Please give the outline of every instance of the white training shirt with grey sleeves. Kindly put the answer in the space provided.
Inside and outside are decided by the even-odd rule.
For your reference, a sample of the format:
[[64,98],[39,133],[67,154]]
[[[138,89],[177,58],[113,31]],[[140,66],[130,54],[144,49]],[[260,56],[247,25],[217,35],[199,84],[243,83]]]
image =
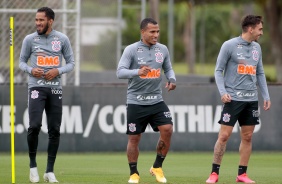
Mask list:
[[[60,75],[72,71],[75,65],[74,61],[74,57],[71,45],[69,40],[67,36],[62,33],[55,30],[53,30],[47,35],[40,35],[36,32],[28,35],[24,38],[20,55],[20,59],[19,66],[21,70],[29,74],[28,88],[35,87],[44,87],[55,88],[62,89],[61,79]],[[33,68],[40,68],[44,69],[44,73],[53,68],[57,68],[59,72],[59,75],[50,81],[47,81],[43,78],[37,78],[32,75],[31,72]],[[67,64],[63,65],[62,63],[63,56]],[[30,65],[27,64],[30,58]]]
[[258,101],[257,83],[261,91],[262,96],[264,100],[270,100],[262,61],[262,53],[260,45],[256,42],[247,42],[240,36],[229,40],[223,43],[218,56],[216,65],[215,70],[215,79],[219,92],[221,96],[228,93],[232,96],[232,100],[239,101]]
[[[118,65],[117,72],[117,77],[120,79],[128,79],[127,104],[152,105],[157,103],[163,101],[162,94],[161,84],[162,78],[162,69],[165,75],[169,82],[175,83],[176,81],[175,74],[172,67],[168,50],[166,46],[162,44],[158,43],[149,47],[141,41],[138,41],[126,47],[122,55]],[[148,66],[152,69],[146,76],[139,76],[138,73],[139,69],[143,66]]]

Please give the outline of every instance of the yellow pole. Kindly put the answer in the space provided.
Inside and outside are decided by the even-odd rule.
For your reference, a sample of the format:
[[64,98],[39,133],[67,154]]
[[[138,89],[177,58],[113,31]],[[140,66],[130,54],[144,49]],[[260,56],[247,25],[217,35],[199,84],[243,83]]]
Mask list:
[[15,130],[14,123],[14,18],[12,17],[10,17],[10,105],[11,111],[10,115],[11,125],[11,152],[12,178],[12,184],[16,183],[15,182],[15,162],[14,143],[14,134]]

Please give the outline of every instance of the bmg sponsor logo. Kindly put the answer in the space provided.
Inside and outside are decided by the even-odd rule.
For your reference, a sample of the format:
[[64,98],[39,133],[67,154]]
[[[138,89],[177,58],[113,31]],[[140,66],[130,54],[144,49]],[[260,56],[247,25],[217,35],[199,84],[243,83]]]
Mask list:
[[139,76],[140,78],[145,79],[153,79],[160,78],[161,74],[161,69],[159,68],[157,69],[151,69],[150,73],[149,71],[148,74],[143,76]]
[[54,56],[48,56],[50,57],[46,56],[45,57],[41,56],[37,56],[37,65],[40,66],[46,67],[53,66],[58,66],[60,65],[60,61],[58,56],[52,57]]

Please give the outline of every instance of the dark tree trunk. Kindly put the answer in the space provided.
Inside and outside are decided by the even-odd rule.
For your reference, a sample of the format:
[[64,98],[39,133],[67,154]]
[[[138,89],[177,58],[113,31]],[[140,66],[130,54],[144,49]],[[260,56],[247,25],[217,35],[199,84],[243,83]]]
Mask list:
[[188,70],[190,75],[195,73],[195,45],[194,34],[195,26],[193,26],[194,24],[194,4],[191,0],[189,3],[188,1],[189,9],[189,14],[185,23],[184,28],[183,40],[185,49],[185,60],[187,63],[189,67]]
[[151,0],[149,1],[150,17],[152,18],[158,22],[158,24],[160,24],[159,21],[159,0]]
[[265,8],[265,12],[267,21],[269,26],[271,42],[271,52],[273,56],[276,67],[277,78],[277,82],[282,82],[282,32],[280,24],[281,20],[281,14],[282,4],[280,1],[274,0],[268,0],[270,1],[266,1]]

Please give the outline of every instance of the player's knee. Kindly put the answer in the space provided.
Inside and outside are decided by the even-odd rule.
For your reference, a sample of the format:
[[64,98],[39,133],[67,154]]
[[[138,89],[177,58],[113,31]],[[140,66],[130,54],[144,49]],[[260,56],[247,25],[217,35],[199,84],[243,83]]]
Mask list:
[[129,135],[128,138],[128,142],[131,144],[138,144],[140,140],[141,137],[140,134],[138,135]]
[[34,126],[30,126],[28,129],[28,134],[31,135],[38,135],[41,129],[41,125],[32,125]]
[[230,136],[230,134],[226,133],[220,133],[219,137],[218,138],[220,142],[227,142]]
[[56,139],[60,137],[60,132],[58,131],[50,131],[48,133],[49,135],[49,139]]
[[173,130],[173,126],[169,124],[167,125],[166,125],[159,127],[160,132],[161,136],[161,137],[170,138],[172,136]]
[[169,125],[166,125],[164,129],[166,133],[167,132],[168,134],[172,134],[173,130],[173,126],[171,124],[167,124]]
[[59,137],[60,137],[60,127],[49,127],[48,132],[49,138],[51,139],[55,139]]
[[251,133],[246,134],[242,135],[242,141],[249,142],[253,141],[252,140],[252,135],[254,134]]
[[167,128],[166,131],[167,136],[171,136],[173,132],[173,126],[171,126]]

